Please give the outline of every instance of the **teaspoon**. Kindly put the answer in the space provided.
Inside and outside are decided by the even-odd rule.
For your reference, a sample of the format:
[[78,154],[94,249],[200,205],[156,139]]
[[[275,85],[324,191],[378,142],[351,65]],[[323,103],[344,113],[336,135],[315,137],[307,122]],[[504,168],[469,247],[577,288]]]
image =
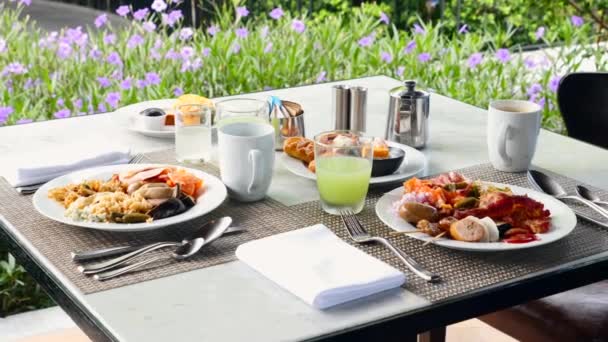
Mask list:
[[608,205],[608,201],[602,201],[600,197],[595,193],[586,187],[582,185],[577,185],[576,187],[576,191],[578,195],[596,204],[607,205]]

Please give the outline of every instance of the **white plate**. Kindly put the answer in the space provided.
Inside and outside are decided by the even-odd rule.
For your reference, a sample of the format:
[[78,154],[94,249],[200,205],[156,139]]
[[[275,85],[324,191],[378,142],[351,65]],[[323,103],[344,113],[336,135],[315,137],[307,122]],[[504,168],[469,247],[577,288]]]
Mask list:
[[212,211],[222,204],[227,195],[226,187],[218,178],[197,169],[183,168],[204,181],[203,191],[199,193],[196,205],[182,214],[163,219],[155,220],[151,223],[137,223],[129,224],[89,222],[75,221],[64,216],[65,209],[58,203],[47,196],[49,189],[64,186],[70,183],[78,183],[87,179],[98,179],[105,180],[110,179],[113,174],[132,169],[137,169],[152,166],[167,166],[159,164],[128,164],[124,165],[115,165],[92,168],[71,173],[54,179],[42,186],[33,196],[33,204],[37,211],[50,219],[70,225],[94,229],[123,232],[131,232],[151,230],[191,220],[202,216]]
[[[405,155],[404,160],[398,170],[389,175],[377,177],[372,177],[370,180],[370,184],[382,184],[402,181],[415,175],[422,171],[426,165],[426,158],[423,153],[412,147],[387,140],[387,144],[391,147],[399,148],[405,151]],[[302,161],[289,156],[285,153],[281,153],[279,158],[287,170],[299,176],[313,180],[316,180],[316,175],[307,168]]]
[[129,130],[146,136],[158,138],[171,139],[175,137],[175,130],[174,126],[163,126],[163,130],[149,130],[143,127],[142,123],[138,120],[140,112],[148,108],[159,108],[164,110],[169,113],[173,111],[173,105],[176,99],[165,99],[161,100],[146,101],[130,105],[117,109],[112,115],[115,122],[119,125]]
[[[515,195],[527,195],[531,198],[544,204],[545,208],[551,212],[551,226],[549,232],[542,234],[536,234],[539,240],[526,243],[513,244],[503,242],[483,243],[479,242],[475,243],[454,240],[446,238],[441,238],[435,240],[435,244],[445,247],[461,250],[472,251],[481,251],[486,252],[512,250],[536,247],[554,242],[566,236],[575,228],[577,221],[575,214],[569,207],[560,201],[548,195],[532,190],[516,186],[489,182],[484,182],[487,184],[492,184],[498,187],[509,187]],[[381,220],[388,226],[397,231],[409,231],[416,230],[414,226],[399,217],[392,209],[392,204],[402,196],[403,192],[403,186],[391,191],[380,198],[376,205],[376,213]],[[423,233],[413,233],[406,236],[425,241],[432,239],[432,237]]]

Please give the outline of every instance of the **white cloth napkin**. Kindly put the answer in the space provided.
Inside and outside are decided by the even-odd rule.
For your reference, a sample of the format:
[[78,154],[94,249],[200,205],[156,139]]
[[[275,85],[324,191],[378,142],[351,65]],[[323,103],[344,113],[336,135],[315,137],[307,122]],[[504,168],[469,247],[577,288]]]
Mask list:
[[405,275],[400,271],[346,243],[336,236],[325,225],[320,224],[272,236],[240,245],[236,251],[236,255],[240,260],[315,308],[324,309],[342,303],[400,286],[405,282]]
[[51,157],[41,155],[39,160],[34,161],[31,165],[24,165],[17,168],[13,176],[9,178],[9,182],[15,187],[30,185],[45,182],[70,172],[96,166],[112,165],[117,164],[127,164],[131,158],[129,148],[122,149],[109,149],[101,151],[72,151],[72,153],[67,152],[63,155],[59,156],[55,154]]

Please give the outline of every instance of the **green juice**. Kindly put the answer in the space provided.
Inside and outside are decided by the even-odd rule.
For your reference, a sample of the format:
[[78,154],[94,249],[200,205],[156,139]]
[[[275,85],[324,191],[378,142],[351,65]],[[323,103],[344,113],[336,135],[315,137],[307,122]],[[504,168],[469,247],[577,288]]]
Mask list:
[[316,169],[317,185],[321,198],[324,203],[324,207],[331,207],[326,209],[350,208],[358,213],[363,207],[364,201],[368,190],[372,165],[370,160],[361,158],[344,156],[335,156],[333,157],[322,157],[317,159],[316,164]]

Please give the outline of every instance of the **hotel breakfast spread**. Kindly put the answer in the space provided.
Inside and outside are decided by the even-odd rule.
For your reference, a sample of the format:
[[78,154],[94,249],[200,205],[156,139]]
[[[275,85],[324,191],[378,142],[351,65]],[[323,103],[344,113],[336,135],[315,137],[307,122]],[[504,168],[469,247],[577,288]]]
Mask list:
[[172,167],[150,167],[126,171],[112,176],[109,180],[88,179],[76,184],[71,184],[49,190],[48,197],[61,204],[65,209],[65,216],[77,221],[124,223],[135,223],[148,222],[173,216],[183,213],[195,205],[198,197],[203,188],[203,180],[181,168]]
[[406,221],[416,226],[418,231],[433,236],[443,236],[451,239],[468,242],[493,242],[522,243],[538,240],[536,235],[548,232],[551,225],[550,211],[544,208],[543,204],[525,195],[514,195],[509,188],[500,188],[478,181],[471,181],[457,173],[451,172],[431,179],[422,180],[414,177],[404,183],[404,192],[400,200],[392,204],[396,214]]

